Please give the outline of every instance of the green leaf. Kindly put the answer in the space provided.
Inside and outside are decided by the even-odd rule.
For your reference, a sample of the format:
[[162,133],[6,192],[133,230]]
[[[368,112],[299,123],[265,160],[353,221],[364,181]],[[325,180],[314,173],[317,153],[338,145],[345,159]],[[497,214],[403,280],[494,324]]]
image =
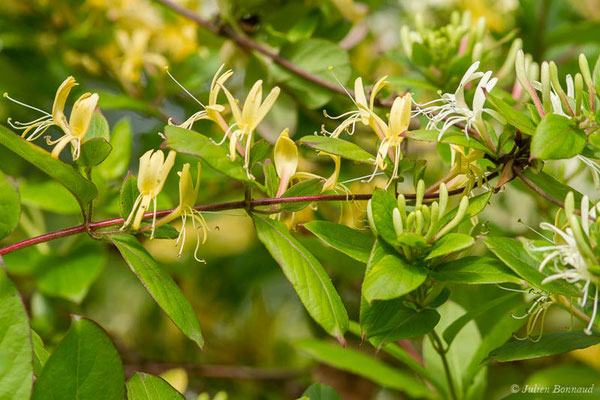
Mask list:
[[483,151],[493,154],[486,146],[477,140],[471,137],[467,138],[465,134],[460,132],[446,132],[439,141],[438,139],[440,134],[439,131],[433,130],[417,130],[413,131],[407,131],[405,136],[409,139],[421,141],[435,142],[460,145],[460,146]]
[[409,293],[420,286],[427,279],[427,271],[425,268],[413,265],[408,265],[399,257],[392,254],[388,254],[374,264],[372,268],[366,273],[362,289],[365,299],[370,303],[376,300],[388,300],[400,297]]
[[377,231],[377,235],[392,246],[397,246],[399,243],[393,223],[393,209],[397,207],[397,201],[392,195],[381,189],[376,189],[371,200],[371,207],[373,218],[373,222]]
[[314,135],[307,135],[297,141],[313,149],[324,152],[341,156],[343,158],[362,163],[373,165],[375,158],[374,156],[355,144],[346,140],[326,136]]
[[95,170],[106,179],[119,179],[126,172],[131,160],[132,150],[132,145],[133,137],[130,124],[129,119],[123,118],[116,123],[113,127],[110,142],[113,148],[112,152],[108,156],[104,162]]
[[18,192],[9,179],[9,178],[0,171],[0,239],[2,239],[10,234],[16,227],[19,221],[21,208],[19,196]]
[[544,272],[539,272],[539,262],[532,258],[526,251],[520,241],[513,239],[501,237],[485,237],[484,242],[489,249],[502,261],[518,275],[524,279],[530,284],[539,289],[553,293],[569,296],[579,297],[580,293],[572,286],[561,280],[555,280],[542,284],[542,281],[549,276]]
[[[279,55],[293,64],[300,69],[334,85],[338,85],[328,68],[333,66],[333,72],[342,84],[346,84],[351,74],[351,68],[348,53],[338,45],[330,41],[322,39],[307,39],[298,43],[285,45],[281,49]],[[272,72],[275,80],[289,88],[297,99],[311,109],[319,108],[329,102],[334,95],[332,91],[308,81],[282,67],[276,66]]]
[[423,67],[427,67],[431,64],[433,60],[433,56],[429,51],[424,45],[420,43],[415,41],[412,46],[411,59],[416,65]]
[[165,313],[182,332],[190,339],[197,343],[200,348],[204,347],[204,342],[197,317],[192,306],[182,293],[178,286],[168,274],[162,270],[151,256],[141,245],[134,236],[121,234],[109,236],[109,240],[117,247],[127,264],[142,283],[148,292]]
[[139,194],[137,186],[137,178],[130,173],[128,173],[124,180],[120,190],[119,202],[121,215],[122,218],[127,219],[133,208],[135,201]]
[[536,127],[529,117],[525,114],[515,109],[504,101],[499,97],[488,92],[486,98],[496,109],[499,113],[505,117],[507,122],[514,127],[525,134],[532,135],[534,134]]
[[522,340],[517,340],[509,342],[491,352],[489,356],[498,361],[503,362],[521,360],[549,356],[589,347],[600,343],[600,336],[596,333],[588,335],[582,331],[571,331],[546,334],[542,336],[534,339],[540,341]]
[[18,136],[3,126],[0,126],[0,144],[6,147],[29,162],[60,183],[74,195],[83,211],[88,203],[97,196],[97,190],[94,184],[86,179],[80,174],[70,165],[60,160],[52,158],[50,153]]
[[50,355],[50,353],[46,349],[42,340],[40,336],[33,330],[31,330],[31,335],[33,347],[33,363],[34,373],[36,377],[39,377]]
[[312,318],[330,334],[343,342],[343,336],[348,328],[348,316],[345,308],[329,277],[317,259],[292,236],[281,222],[269,219],[254,216],[254,220],[259,239],[265,246],[281,267],[286,277],[292,284],[300,299]]
[[239,157],[234,161],[230,160],[227,147],[217,145],[209,138],[197,132],[170,125],[166,125],[164,130],[167,140],[166,145],[171,149],[175,150],[179,153],[186,154],[201,158],[211,167],[227,176],[237,180],[247,182],[254,185],[263,186],[248,178],[246,170],[243,167],[243,160]]
[[167,224],[156,227],[153,235],[152,230],[145,230],[141,233],[145,236],[152,237],[155,239],[177,239],[179,235],[179,231],[171,225]]
[[81,154],[77,162],[80,165],[87,167],[94,167],[100,164],[107,159],[112,150],[112,146],[106,139],[99,137],[87,140],[81,145]]
[[443,332],[443,337],[447,344],[451,344],[454,339],[463,327],[468,323],[484,313],[495,307],[512,302],[514,298],[520,296],[518,293],[509,293],[485,303],[475,309],[468,311],[449,325]]
[[313,383],[303,394],[308,400],[342,400],[335,390],[329,386],[325,385],[321,383]]
[[[483,211],[487,205],[492,194],[492,191],[488,191],[469,199],[469,204],[466,211],[463,221],[469,219]],[[441,229],[457,215],[458,206],[452,210],[448,212],[442,217],[441,217],[436,226],[437,230]]]
[[541,160],[554,159],[567,159],[575,156],[582,152],[586,144],[587,140],[586,133],[575,126],[575,122],[564,116],[556,114],[548,114],[542,120],[536,129],[531,142],[531,156]]
[[90,125],[86,134],[86,140],[97,138],[102,138],[109,142],[110,140],[110,130],[109,125],[106,119],[100,110],[96,109],[93,115],[91,120]]
[[65,187],[56,181],[50,180],[35,181],[21,180],[19,183],[19,191],[21,196],[21,200],[24,205],[29,205],[42,210],[65,215],[80,215],[81,209],[77,201]]
[[495,258],[489,257],[472,256],[466,257],[437,266],[431,273],[433,279],[441,282],[463,284],[494,284],[506,282],[521,283],[524,281],[517,276],[499,260]]
[[90,287],[99,275],[108,260],[108,256],[103,246],[98,246],[94,244],[85,244],[76,248],[67,255],[46,257],[41,265],[36,268],[36,283],[40,291],[47,295],[63,298],[79,304],[86,296]]
[[563,183],[557,180],[543,171],[537,173],[530,168],[529,168],[522,171],[526,178],[532,181],[537,186],[545,192],[549,194],[556,199],[563,201],[569,192],[573,192],[576,204],[580,204],[583,195],[578,191]]
[[94,322],[79,316],[72,316],[71,326],[46,363],[44,368],[35,385],[32,400],[63,399],[72,399],[86,400],[98,399],[100,392],[102,399],[109,400],[122,400],[124,396],[124,372],[119,355],[107,334]]
[[304,224],[304,227],[314,234],[320,239],[327,244],[339,251],[358,261],[365,263],[368,261],[371,250],[373,246],[374,240],[371,236],[359,232],[346,226],[327,221],[312,221]]
[[363,333],[375,347],[380,348],[392,342],[397,340],[421,336],[431,331],[439,321],[440,316],[437,311],[430,309],[420,311],[416,311],[410,308],[402,306],[401,302],[397,300],[390,301],[376,301],[372,303],[370,307],[361,314],[361,329]]
[[470,247],[474,244],[474,239],[470,236],[465,234],[457,233],[450,233],[445,235],[434,243],[430,252],[426,258],[427,259],[443,256],[447,254],[457,252],[466,249]]
[[31,392],[33,379],[32,346],[28,316],[20,296],[15,286],[1,266],[0,269],[0,398],[17,400],[28,399]]
[[[288,189],[283,193],[281,197],[287,197],[310,196],[318,195],[322,192],[324,181],[323,179],[311,179],[309,180],[301,181]],[[308,202],[283,203],[279,206],[281,211],[295,212],[303,209],[311,203],[307,201]]]
[[384,387],[401,391],[406,393],[412,398],[431,398],[432,394],[424,383],[413,375],[394,368],[362,352],[347,348],[342,347],[318,340],[312,339],[305,339],[296,341],[295,346],[317,360],[334,367],[361,376],[374,382]]
[[185,400],[184,396],[181,394],[162,378],[141,372],[136,372],[129,380],[126,385],[127,389],[127,400]]
[[99,95],[98,107],[104,110],[129,110],[160,118],[162,117],[158,109],[149,105],[146,101],[139,100],[124,94],[116,94],[104,91],[96,90]]

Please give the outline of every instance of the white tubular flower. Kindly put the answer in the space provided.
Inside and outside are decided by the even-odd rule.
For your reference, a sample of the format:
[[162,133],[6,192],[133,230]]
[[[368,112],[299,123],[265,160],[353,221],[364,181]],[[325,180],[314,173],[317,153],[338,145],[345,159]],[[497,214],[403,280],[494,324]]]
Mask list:
[[[595,214],[596,205],[590,212],[588,196],[584,196],[581,203],[581,219],[575,216],[573,210],[574,199],[572,191],[565,198],[565,210],[567,221],[566,227],[558,226],[558,218],[554,225],[545,222],[540,224],[541,229],[553,232],[552,244],[547,246],[533,247],[533,251],[543,252],[545,256],[539,267],[540,272],[552,262],[556,273],[545,278],[542,283],[563,279],[569,283],[576,284],[582,282],[578,286],[582,292],[580,303],[581,307],[585,307],[589,296],[593,298],[593,308],[590,321],[585,330],[586,334],[591,334],[591,329],[597,314],[600,277],[595,271],[598,267],[598,261],[593,250],[594,242],[590,237],[589,218]],[[590,296],[590,290],[593,286],[594,295]]]
[[[497,78],[491,78],[492,70],[485,73],[477,71],[479,67],[479,60],[469,67],[461,80],[455,93],[444,93],[441,98],[424,104],[416,104],[420,108],[417,113],[425,115],[430,121],[425,129],[434,129],[440,132],[438,140],[442,138],[445,132],[452,126],[458,124],[464,124],[464,132],[468,139],[469,135],[469,129],[480,130],[483,124],[482,116],[485,112],[499,121],[503,121],[503,118],[495,111],[484,107],[486,96],[486,92],[490,92],[495,86],[497,82]],[[474,95],[472,108],[466,103],[464,95],[465,86],[476,79],[480,79]]]
[[33,141],[37,139],[51,126],[59,126],[65,135],[53,141],[46,137],[48,145],[56,145],[52,152],[52,157],[57,158],[62,150],[70,143],[73,145],[73,160],[79,159],[81,145],[84,141],[99,98],[98,94],[85,93],[75,102],[68,122],[64,112],[65,104],[72,88],[77,85],[76,80],[70,75],[60,86],[57,90],[51,114],[39,109],[13,99],[4,92],[4,97],[18,104],[42,113],[45,115],[28,123],[14,122],[9,118],[8,123],[15,129],[23,131],[22,136],[29,141]]
[[122,227],[123,230],[131,224],[134,230],[138,230],[144,215],[153,201],[154,205],[154,214],[152,224],[152,238],[154,235],[154,231],[156,224],[156,216],[157,202],[156,198],[162,189],[169,173],[174,164],[176,152],[171,150],[165,160],[163,151],[148,150],[140,159],[137,186],[140,193],[134,203],[133,207],[129,216]]

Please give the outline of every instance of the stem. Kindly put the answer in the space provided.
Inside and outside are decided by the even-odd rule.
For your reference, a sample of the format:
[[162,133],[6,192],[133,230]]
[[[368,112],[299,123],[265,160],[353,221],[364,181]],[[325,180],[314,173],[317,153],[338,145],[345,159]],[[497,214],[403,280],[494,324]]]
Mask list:
[[[302,202],[327,201],[354,201],[369,200],[373,194],[345,194],[343,195],[323,195],[257,199],[249,201],[244,200],[210,204],[193,207],[198,211],[219,211],[237,209],[241,209],[278,204]],[[72,227],[31,238],[18,242],[0,249],[0,256],[7,254],[20,249],[48,241],[81,233],[86,231],[86,223],[78,226]],[[124,218],[115,218],[96,222],[90,222],[88,225],[89,232],[104,228],[124,224]],[[169,214],[173,209],[161,210],[156,212],[156,217],[161,217]],[[462,193],[462,189],[458,189],[449,191],[448,195],[456,195]],[[423,198],[438,198],[438,193],[425,194]],[[143,219],[149,219],[154,217],[154,213],[150,212],[145,214]],[[416,194],[405,194],[406,199],[416,199]]]
[[[239,47],[245,50],[255,51],[262,54],[270,59],[277,64],[300,77],[315,84],[338,94],[354,96],[353,90],[342,87],[334,83],[312,74],[298,67],[291,62],[249,38],[240,34],[227,25],[218,25],[206,20],[199,15],[185,7],[175,3],[170,0],[155,0],[177,13],[193,21],[199,25],[219,36],[227,38],[231,40]],[[391,102],[379,99],[374,100],[380,106],[387,107],[391,107]]]
[[444,351],[442,341],[434,329],[429,335],[432,342],[434,348],[439,355],[442,361],[451,396],[452,400],[458,400],[458,399],[452,378],[450,369],[446,355],[447,350]]

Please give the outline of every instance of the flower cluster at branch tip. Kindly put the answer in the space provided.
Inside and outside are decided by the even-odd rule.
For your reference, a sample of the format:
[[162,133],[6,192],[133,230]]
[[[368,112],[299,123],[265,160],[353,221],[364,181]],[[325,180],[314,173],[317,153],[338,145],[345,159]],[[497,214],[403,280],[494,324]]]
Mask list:
[[156,225],[157,197],[163,187],[169,173],[174,164],[176,152],[171,150],[165,160],[164,153],[160,150],[148,150],[140,159],[137,186],[140,193],[134,203],[129,216],[121,229],[123,230],[131,225],[133,229],[138,230],[144,215],[148,210],[151,202],[153,202],[154,207],[152,223],[152,231],[151,238],[153,238]]
[[[537,247],[533,246],[530,250],[543,253],[545,257],[538,268],[542,272],[550,263],[554,268],[554,273],[546,278],[542,283],[562,279],[571,284],[577,284],[582,293],[580,301],[581,308],[585,306],[591,296],[593,302],[591,319],[585,331],[590,335],[597,313],[599,296],[600,274],[599,252],[597,248],[598,239],[600,239],[600,230],[596,221],[590,224],[590,216],[595,218],[597,205],[590,210],[588,197],[584,196],[581,201],[581,218],[576,217],[573,192],[569,192],[565,200],[564,212],[565,222],[561,224],[563,210],[559,208],[554,225],[546,222],[541,223],[540,227],[544,230],[550,231],[553,235],[550,245]],[[590,296],[590,290],[594,294]]]
[[68,96],[72,88],[77,85],[75,79],[70,75],[59,87],[56,93],[51,115],[47,112],[16,100],[4,93],[4,97],[18,104],[42,113],[44,115],[37,119],[26,123],[14,122],[9,117],[8,122],[14,129],[23,131],[22,136],[29,141],[34,141],[44,134],[49,127],[53,126],[57,126],[63,131],[64,135],[58,139],[51,141],[50,136],[46,136],[47,144],[55,146],[51,154],[53,158],[57,158],[63,149],[70,143],[73,148],[73,159],[77,160],[80,155],[81,146],[84,141],[90,125],[99,97],[96,93],[86,93],[80,96],[74,104],[68,122],[65,115],[64,110]]
[[197,234],[197,241],[194,253],[194,258],[199,262],[205,262],[196,255],[200,245],[200,234],[197,230],[202,229],[202,243],[205,243],[208,233],[208,226],[202,214],[194,208],[196,204],[200,186],[201,164],[197,163],[198,174],[195,186],[190,171],[190,164],[186,163],[178,174],[180,178],[179,183],[179,196],[180,200],[179,205],[170,213],[155,223],[157,227],[171,222],[176,219],[181,218],[182,223],[178,237],[175,245],[180,247],[178,256],[181,256],[185,242],[188,217],[191,221],[193,227]]
[[[448,190],[444,183],[440,184],[439,191],[439,201],[432,202],[430,206],[423,203],[425,191],[425,182],[421,179],[417,185],[415,204],[412,211],[408,212],[405,195],[401,194],[397,196],[397,207],[393,209],[392,216],[394,229],[399,246],[399,250],[407,260],[412,260],[421,254],[422,250],[454,229],[461,223],[467,212],[469,201],[466,195],[462,197],[455,215],[440,227],[439,222],[445,219],[448,200]],[[373,214],[372,200],[368,201],[367,208],[367,215],[370,226],[374,233],[378,234]]]

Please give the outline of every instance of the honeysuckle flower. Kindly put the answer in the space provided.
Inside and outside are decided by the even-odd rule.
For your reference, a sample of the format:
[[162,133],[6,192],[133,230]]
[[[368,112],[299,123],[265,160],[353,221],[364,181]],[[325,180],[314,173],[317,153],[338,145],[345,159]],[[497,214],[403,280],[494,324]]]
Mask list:
[[149,45],[151,34],[150,30],[141,28],[135,30],[131,33],[121,29],[116,31],[115,37],[116,42],[122,53],[117,69],[120,78],[128,82],[138,83],[140,79],[140,73],[142,68],[161,68],[168,64],[167,60],[163,55],[149,50]]
[[[477,71],[480,63],[477,61],[470,66],[461,80],[455,93],[444,93],[440,98],[424,104],[417,104],[420,108],[416,113],[425,115],[429,120],[426,129],[434,129],[439,131],[438,140],[441,140],[445,132],[452,126],[459,124],[464,124],[464,132],[468,139],[470,129],[475,129],[484,139],[487,135],[483,121],[483,114],[487,114],[500,121],[504,120],[498,113],[491,109],[484,107],[486,98],[486,93],[491,91],[495,86],[497,82],[497,78],[491,78],[492,70],[485,73]],[[466,85],[479,78],[473,99],[472,108],[466,103],[464,93]]]
[[289,129],[285,129],[280,135],[274,147],[274,163],[277,174],[280,179],[280,184],[277,192],[276,197],[280,197],[284,193],[288,186],[290,181],[296,172],[298,164],[298,150],[296,144],[288,136]]
[[[215,74],[211,83],[209,94],[209,102],[206,106],[194,96],[181,84],[171,75],[166,67],[165,70],[170,78],[202,107],[203,109],[191,115],[188,119],[178,126],[187,129],[191,129],[194,123],[199,120],[206,119],[210,120],[218,124],[224,131],[228,131],[228,127],[221,114],[224,111],[225,107],[218,103],[218,96],[222,87],[225,83],[233,74],[233,70],[228,70],[221,74],[225,64],[222,64]],[[169,118],[168,124],[174,125]]]
[[64,113],[65,104],[72,88],[77,85],[76,80],[70,75],[59,87],[56,93],[52,110],[52,114],[13,99],[6,92],[3,96],[16,103],[40,112],[45,115],[29,123],[13,122],[9,117],[8,122],[13,128],[23,131],[22,135],[26,140],[31,141],[35,140],[41,136],[50,126],[59,126],[65,135],[54,141],[47,138],[48,145],[56,145],[52,152],[52,157],[57,158],[62,150],[70,143],[73,147],[73,159],[77,160],[79,157],[81,145],[85,139],[88,129],[99,98],[98,94],[89,92],[84,94],[75,102],[68,121]]
[[334,170],[331,175],[327,178],[312,173],[306,172],[297,172],[293,177],[293,179],[320,179],[324,180],[323,187],[321,191],[322,193],[328,191],[335,191],[340,190],[347,194],[351,193],[349,189],[342,183],[338,182],[341,164],[341,156],[321,151],[317,155],[328,156],[333,160],[334,164]]
[[[267,114],[275,102],[280,92],[280,88],[276,86],[270,92],[264,100],[262,100],[262,79],[254,84],[249,92],[241,110],[237,101],[229,91],[223,85],[218,82],[217,83],[223,90],[227,98],[230,105],[235,123],[229,127],[228,134],[223,138],[229,137],[230,143],[230,158],[235,161],[236,155],[236,143],[245,141],[245,155],[244,166],[249,177],[252,177],[249,168],[250,151],[253,139],[253,135],[254,131]],[[232,131],[230,135],[227,135]]]
[[451,152],[451,170],[449,174],[450,178],[447,183],[447,187],[452,190],[464,186],[467,193],[476,185],[481,186],[485,178],[485,173],[482,167],[476,162],[484,157],[485,153],[481,150],[469,149],[468,150],[461,146],[450,144]]
[[325,116],[332,119],[344,119],[333,132],[328,132],[323,129],[323,132],[329,134],[329,136],[337,138],[344,131],[351,135],[354,133],[356,123],[359,122],[374,129],[380,138],[384,138],[383,134],[380,130],[380,126],[375,123],[374,116],[377,116],[374,112],[374,104],[376,96],[383,88],[389,84],[386,80],[388,76],[384,76],[375,83],[370,94],[369,103],[367,100],[361,77],[356,78],[354,85],[354,98],[348,94],[358,109],[347,112],[335,117],[331,116],[324,112]]
[[[567,221],[564,226],[559,225],[561,211],[560,209],[554,225],[546,222],[540,223],[540,228],[551,232],[553,237],[549,246],[532,247],[531,250],[544,253],[544,258],[538,267],[541,272],[551,261],[556,272],[544,279],[541,283],[562,279],[572,284],[583,282],[579,287],[582,292],[580,300],[581,307],[585,307],[589,297],[593,298],[593,308],[591,318],[585,332],[590,334],[597,314],[600,279],[600,265],[594,249],[597,244],[590,234],[590,215],[594,216],[597,205],[590,210],[588,196],[583,196],[581,203],[581,219],[574,214],[574,195],[570,191],[565,200],[565,205],[564,209]],[[590,296],[590,289],[594,294]]]
[[194,258],[201,263],[205,261],[197,257],[197,253],[200,245],[200,235],[197,230],[202,229],[202,243],[206,242],[208,231],[208,227],[204,218],[200,212],[194,208],[198,195],[200,186],[201,164],[197,163],[198,171],[197,179],[195,186],[190,171],[190,163],[185,163],[182,169],[178,174],[180,178],[179,183],[179,195],[180,201],[178,206],[170,213],[158,221],[155,225],[160,226],[181,217],[182,223],[178,237],[175,245],[180,247],[178,257],[180,257],[182,253],[186,238],[186,230],[188,218],[191,220],[193,228],[197,233],[197,241],[194,253]]
[[140,159],[137,186],[140,193],[136,199],[130,214],[121,229],[124,229],[131,225],[133,229],[138,230],[144,215],[153,201],[154,205],[154,214],[152,224],[152,233],[151,237],[153,237],[156,224],[157,197],[161,190],[174,163],[176,155],[175,151],[171,150],[165,160],[164,153],[160,150],[148,150]]

